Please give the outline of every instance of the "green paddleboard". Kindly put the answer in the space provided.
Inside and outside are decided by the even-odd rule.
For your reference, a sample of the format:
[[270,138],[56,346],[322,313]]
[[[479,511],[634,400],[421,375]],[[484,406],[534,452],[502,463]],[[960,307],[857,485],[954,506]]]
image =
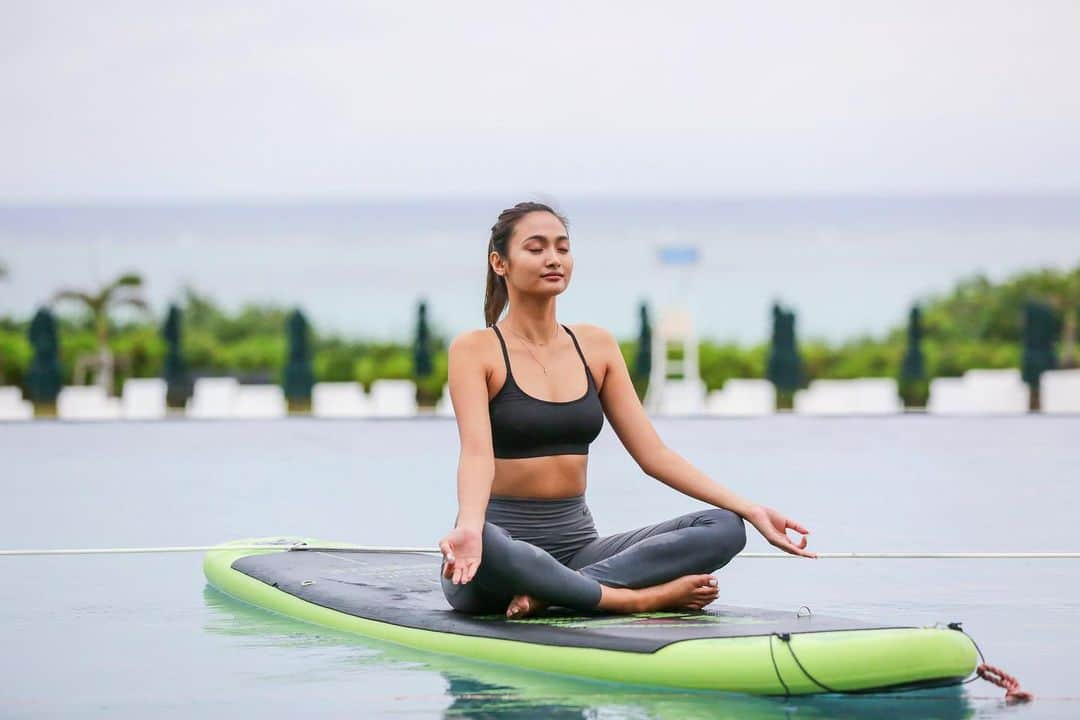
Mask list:
[[[206,553],[203,569],[210,584],[226,594],[256,606],[305,621],[422,650],[577,677],[685,689],[726,691],[770,695],[882,691],[959,684],[977,665],[977,648],[963,632],[941,627],[897,627],[798,613],[711,606],[699,612],[664,612],[627,615],[583,614],[554,607],[535,619],[509,620],[502,615],[471,616],[452,611],[443,596],[439,580],[441,558],[438,554],[349,552],[349,545],[301,538],[238,540]],[[233,549],[229,546],[266,546],[257,550]]]

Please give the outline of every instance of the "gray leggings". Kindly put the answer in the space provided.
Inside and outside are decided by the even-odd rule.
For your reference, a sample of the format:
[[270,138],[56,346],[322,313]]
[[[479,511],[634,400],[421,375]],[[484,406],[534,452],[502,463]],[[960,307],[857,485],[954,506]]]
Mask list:
[[482,536],[483,546],[481,563],[471,582],[456,585],[439,573],[444,594],[453,609],[470,614],[503,613],[514,595],[527,594],[552,604],[578,610],[594,610],[601,599],[601,584],[618,588],[642,588],[662,583],[684,575],[709,573],[726,565],[746,545],[743,518],[727,510],[714,508],[697,511],[652,525],[599,538],[583,495],[569,498],[542,499],[492,496],[489,502]]

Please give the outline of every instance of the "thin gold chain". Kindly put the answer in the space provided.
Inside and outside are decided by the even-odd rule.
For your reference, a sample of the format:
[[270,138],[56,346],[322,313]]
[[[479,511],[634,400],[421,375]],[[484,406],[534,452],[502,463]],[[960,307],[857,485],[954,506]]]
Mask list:
[[[527,345],[535,344],[531,342],[511,329],[507,328],[508,331],[526,343],[526,350],[541,367],[546,376],[548,373],[548,369],[537,357]],[[546,346],[551,343],[558,334],[558,325],[556,322],[555,331],[551,339],[543,345]]]

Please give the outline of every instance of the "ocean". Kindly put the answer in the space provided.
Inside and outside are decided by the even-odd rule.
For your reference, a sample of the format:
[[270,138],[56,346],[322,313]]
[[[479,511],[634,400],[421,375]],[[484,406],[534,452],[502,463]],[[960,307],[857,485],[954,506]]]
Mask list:
[[[0,207],[0,257],[10,275],[0,286],[0,314],[27,317],[61,287],[94,288],[131,269],[143,274],[148,298],[158,315],[189,286],[232,309],[254,301],[303,308],[318,331],[359,338],[406,340],[413,330],[416,302],[426,298],[436,331],[448,336],[483,325],[482,304],[488,233],[500,209],[522,199],[548,200],[569,217],[575,268],[569,288],[559,300],[559,320],[600,324],[624,339],[636,335],[638,303],[686,303],[693,312],[700,337],[754,344],[768,338],[770,304],[777,300],[797,310],[799,337],[838,341],[865,333],[880,335],[904,321],[912,303],[949,290],[956,280],[979,272],[998,280],[1018,271],[1040,267],[1070,268],[1080,261],[1080,198],[1068,196],[735,197],[731,198],[623,197],[439,198],[386,201],[316,201]],[[660,247],[698,247],[699,263],[688,267],[665,267],[658,262]]]

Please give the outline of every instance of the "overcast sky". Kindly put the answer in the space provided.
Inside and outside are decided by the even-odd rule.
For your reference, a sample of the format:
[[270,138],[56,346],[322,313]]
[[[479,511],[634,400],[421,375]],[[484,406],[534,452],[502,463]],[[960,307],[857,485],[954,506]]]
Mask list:
[[732,194],[973,191],[1080,192],[1080,2],[665,2],[420,3],[416,2],[14,2],[0,0],[0,203],[181,198],[373,197],[470,193],[657,193]]

